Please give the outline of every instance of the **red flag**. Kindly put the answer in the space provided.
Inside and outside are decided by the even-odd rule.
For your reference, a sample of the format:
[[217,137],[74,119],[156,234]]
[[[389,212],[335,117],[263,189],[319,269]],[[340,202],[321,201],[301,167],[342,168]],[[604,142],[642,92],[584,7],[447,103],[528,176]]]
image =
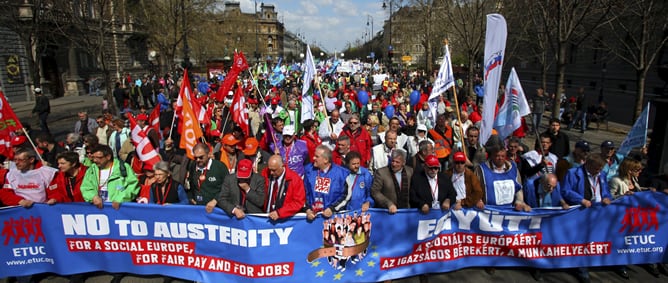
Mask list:
[[16,115],[7,101],[2,91],[0,91],[0,155],[6,155],[11,147],[11,139],[14,135],[11,133],[14,131],[21,130],[23,127]]
[[22,125],[9,104],[6,99],[4,93],[0,90],[0,131],[13,131],[20,130],[24,127]]
[[242,52],[235,52],[232,66],[214,97],[216,101],[221,102],[231,89],[233,85],[236,81],[238,77],[239,73],[245,70],[249,67],[246,59]]
[[162,160],[158,152],[151,143],[144,130],[140,128],[137,124],[135,119],[131,113],[127,113],[127,117],[130,123],[131,133],[131,139],[136,148],[137,157],[143,162],[150,168],[153,168],[153,165]]
[[149,120],[149,127],[154,129],[156,132],[160,133],[160,124],[159,126],[160,120],[160,105],[156,103],[154,110],[150,113]]
[[192,99],[191,102],[192,109],[201,125],[202,124],[207,125],[211,123],[211,117],[210,113],[207,109],[207,105],[203,105],[196,99]]
[[245,70],[249,68],[247,61],[244,55],[243,56],[243,52],[239,52],[235,54],[234,59],[234,64],[233,69],[235,66],[238,70],[238,72],[244,71]]
[[249,136],[248,113],[242,87],[238,85],[236,93],[232,102],[232,118],[235,123],[241,127],[244,132],[245,136]]

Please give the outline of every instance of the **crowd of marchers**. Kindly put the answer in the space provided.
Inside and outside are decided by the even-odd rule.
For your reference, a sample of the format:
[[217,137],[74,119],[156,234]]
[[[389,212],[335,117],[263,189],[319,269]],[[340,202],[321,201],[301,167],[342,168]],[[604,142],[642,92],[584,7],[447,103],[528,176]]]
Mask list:
[[[180,145],[180,109],[177,103],[181,80],[130,77],[117,83],[113,95],[118,114],[106,109],[97,117],[81,111],[66,140],[57,141],[49,132],[45,117],[41,131],[32,130],[29,138],[18,132],[11,140],[11,150],[2,156],[4,165],[0,172],[0,201],[2,205],[30,207],[34,203],[58,204],[72,202],[86,202],[103,209],[106,203],[115,209],[122,209],[122,203],[134,202],[158,205],[177,204],[202,206],[206,214],[218,207],[238,220],[250,213],[264,213],[274,222],[304,212],[308,221],[318,217],[329,218],[341,211],[380,208],[393,215],[399,209],[416,209],[423,213],[435,210],[483,209],[487,206],[504,206],[528,212],[535,208],[606,205],[612,201],[645,190],[668,192],[668,172],[646,179],[642,173],[646,151],[642,150],[629,156],[616,155],[614,141],[604,141],[595,153],[588,141],[579,140],[572,149],[568,135],[561,130],[562,120],[552,118],[532,148],[525,143],[526,124],[504,140],[494,135],[483,145],[479,141],[483,108],[475,93],[467,93],[467,89],[479,89],[480,79],[457,80],[455,87],[439,96],[435,109],[427,102],[435,75],[422,72],[398,71],[394,72],[366,71],[326,74],[316,80],[317,91],[308,94],[313,98],[313,119],[302,119],[303,97],[300,70],[294,70],[277,86],[272,86],[268,75],[257,74],[257,78],[242,76],[235,85],[245,95],[249,129],[245,131],[231,119],[232,95],[220,101],[211,98],[220,86],[215,76],[191,86],[193,95],[208,112],[207,121],[199,121],[204,137],[192,149],[192,159]],[[162,160],[149,165],[136,150],[127,116],[129,112]],[[534,109],[542,111],[531,125],[539,126],[545,104],[552,103],[540,89],[530,98]],[[649,266],[650,272],[658,277],[663,264]],[[623,266],[614,267],[622,277],[630,277]],[[588,281],[587,269],[577,271],[581,280]],[[542,277],[538,269],[531,273],[538,280]],[[159,114],[153,122],[152,108]]]

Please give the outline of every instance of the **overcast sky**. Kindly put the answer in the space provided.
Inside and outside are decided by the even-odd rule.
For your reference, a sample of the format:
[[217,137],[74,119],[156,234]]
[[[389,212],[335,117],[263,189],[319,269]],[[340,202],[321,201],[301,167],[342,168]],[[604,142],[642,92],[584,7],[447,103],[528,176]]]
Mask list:
[[[296,34],[304,34],[307,43],[320,46],[331,52],[344,50],[348,42],[353,43],[357,38],[361,40],[366,32],[371,33],[371,18],[366,17],[370,15],[373,19],[373,33],[378,33],[382,28],[383,23],[389,16],[389,9],[382,10],[383,0],[281,0],[263,1],[239,0],[243,13],[253,13],[255,1],[260,8],[261,3],[273,4],[278,12],[279,20],[284,23],[286,29]],[[365,25],[369,18],[369,26]]]

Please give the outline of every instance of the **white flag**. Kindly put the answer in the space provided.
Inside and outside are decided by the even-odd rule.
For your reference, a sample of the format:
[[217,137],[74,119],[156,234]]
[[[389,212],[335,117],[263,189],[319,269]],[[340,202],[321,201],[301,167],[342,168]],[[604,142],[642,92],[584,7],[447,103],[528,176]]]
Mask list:
[[480,131],[480,135],[479,140],[481,145],[485,144],[491,135],[494,122],[494,117],[499,87],[502,71],[507,34],[507,29],[506,22],[503,16],[499,14],[488,14],[487,19],[485,44],[484,59],[483,65],[484,67],[484,95],[482,125]]
[[436,79],[433,86],[432,91],[430,95],[429,100],[431,100],[438,96],[454,85],[455,81],[453,73],[450,54],[449,49],[447,45],[445,45],[445,53]]
[[312,54],[309,45],[307,45],[307,50],[305,59],[304,70],[302,93],[301,122],[310,119],[314,119],[313,106],[313,95],[308,93],[309,89],[311,86],[311,81],[315,78],[315,74],[316,70]]
[[505,96],[503,105],[500,108],[493,127],[497,130],[499,136],[502,140],[509,136],[517,129],[521,126],[521,118],[531,113],[526,97],[514,68],[512,68],[506,86]]

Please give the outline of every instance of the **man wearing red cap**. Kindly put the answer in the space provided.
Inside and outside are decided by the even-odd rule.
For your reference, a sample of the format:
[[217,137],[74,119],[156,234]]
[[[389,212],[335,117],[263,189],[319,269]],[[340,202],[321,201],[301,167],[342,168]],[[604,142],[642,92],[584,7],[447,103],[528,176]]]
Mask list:
[[446,171],[446,176],[450,178],[457,193],[457,203],[463,207],[468,208],[476,207],[479,209],[484,209],[484,202],[482,201],[483,191],[479,180],[473,171],[466,166],[467,158],[463,152],[456,152],[453,156],[453,160],[454,164],[452,168]]
[[279,104],[279,103],[281,100],[279,96],[277,95],[272,98],[271,99],[271,104],[270,106],[266,108],[265,112],[271,114],[271,117],[274,118],[279,117],[279,113],[284,110],[283,109]]
[[441,172],[441,165],[439,159],[434,155],[428,155],[425,160],[425,169],[424,173],[418,173],[413,175],[411,181],[410,202],[412,208],[417,208],[423,213],[427,214],[432,209],[448,210],[452,207],[456,210],[461,209],[461,203],[456,201],[457,194],[453,186],[451,179]]
[[236,173],[229,175],[224,179],[220,195],[218,198],[217,206],[224,210],[227,214],[235,216],[238,220],[244,218],[246,213],[263,213],[262,209],[264,204],[265,190],[265,183],[261,175],[253,173],[253,165],[251,160],[247,159],[242,159],[238,164]]
[[304,182],[296,173],[285,167],[281,157],[277,155],[273,155],[269,159],[267,167],[261,172],[267,186],[265,193],[265,201],[263,211],[269,214],[269,219],[276,220],[286,218],[293,216],[303,208],[305,203],[305,195]]

